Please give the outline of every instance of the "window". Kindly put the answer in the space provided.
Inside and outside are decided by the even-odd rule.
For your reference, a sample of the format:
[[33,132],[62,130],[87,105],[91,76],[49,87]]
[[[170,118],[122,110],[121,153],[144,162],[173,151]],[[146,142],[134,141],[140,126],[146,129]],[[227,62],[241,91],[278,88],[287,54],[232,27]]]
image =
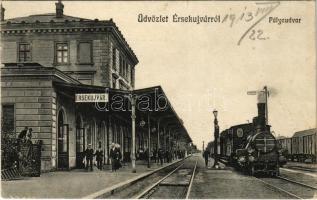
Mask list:
[[128,79],[128,63],[126,61],[125,66],[125,78]]
[[120,54],[119,61],[119,65],[120,63],[119,68],[119,74],[122,75],[123,73],[123,59],[121,55]]
[[1,131],[2,133],[7,135],[10,137],[15,137],[15,125],[14,110],[14,106],[13,104],[9,105],[4,104],[3,106],[2,104],[2,116]]
[[123,77],[126,78],[126,74],[128,74],[126,72],[127,68],[127,64],[125,60],[124,59],[123,66]]
[[26,43],[22,43],[24,44],[19,44],[18,54],[18,58],[19,62],[24,62],[31,61],[31,49],[30,44]]
[[120,60],[120,67],[119,74],[126,79],[127,79],[128,73],[128,64],[124,58],[124,57],[120,55],[119,62]]
[[128,63],[127,70],[127,77],[129,83],[131,80],[131,67]]
[[112,50],[112,67],[115,71],[116,69],[116,57],[117,59],[116,54],[116,50],[114,47]]
[[134,87],[134,83],[135,81],[134,76],[135,76],[134,72],[134,68],[135,67],[131,66],[130,71],[130,80],[132,87]]
[[117,79],[113,74],[112,79],[112,88],[116,88],[116,85]]
[[92,62],[92,50],[91,46],[92,46],[90,42],[80,42],[78,45],[78,62],[81,64],[91,64]]
[[68,44],[66,43],[57,43],[56,46],[56,63],[59,64],[67,64],[69,61],[68,56],[69,58],[69,53]]

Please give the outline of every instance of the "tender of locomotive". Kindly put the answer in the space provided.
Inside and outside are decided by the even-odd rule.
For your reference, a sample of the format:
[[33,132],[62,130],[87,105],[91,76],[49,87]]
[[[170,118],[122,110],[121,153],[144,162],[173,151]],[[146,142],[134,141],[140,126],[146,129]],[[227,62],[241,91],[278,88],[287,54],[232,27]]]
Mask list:
[[248,123],[246,124],[242,124],[230,127],[230,128],[225,130],[221,132],[220,137],[220,153],[222,158],[228,161],[229,164],[234,165],[238,162],[235,161],[237,160],[236,151],[238,149],[244,148],[246,144],[247,138],[250,133],[252,130],[252,123]]

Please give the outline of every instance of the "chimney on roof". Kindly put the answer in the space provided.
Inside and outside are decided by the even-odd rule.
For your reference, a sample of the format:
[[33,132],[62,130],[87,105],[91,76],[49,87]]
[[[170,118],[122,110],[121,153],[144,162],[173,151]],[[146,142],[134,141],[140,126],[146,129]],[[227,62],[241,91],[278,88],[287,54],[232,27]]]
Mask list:
[[1,19],[0,20],[1,22],[4,21],[5,12],[5,8],[2,6],[2,2],[1,5]]
[[62,18],[63,16],[63,10],[64,6],[62,2],[60,1],[62,0],[58,0],[58,1],[59,2],[55,3],[56,7],[56,18]]

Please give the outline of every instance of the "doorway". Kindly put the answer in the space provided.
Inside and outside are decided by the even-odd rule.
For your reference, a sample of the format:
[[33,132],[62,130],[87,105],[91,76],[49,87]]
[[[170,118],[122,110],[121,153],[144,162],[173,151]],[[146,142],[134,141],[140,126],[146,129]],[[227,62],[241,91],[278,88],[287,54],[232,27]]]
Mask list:
[[59,111],[58,118],[58,169],[63,170],[68,170],[69,168],[69,128],[68,124],[64,123],[66,122],[66,118],[65,113],[62,109]]
[[82,125],[82,121],[80,116],[77,116],[76,121],[76,168],[83,168],[85,167],[83,163],[83,160],[85,156],[84,150],[85,152],[85,130]]

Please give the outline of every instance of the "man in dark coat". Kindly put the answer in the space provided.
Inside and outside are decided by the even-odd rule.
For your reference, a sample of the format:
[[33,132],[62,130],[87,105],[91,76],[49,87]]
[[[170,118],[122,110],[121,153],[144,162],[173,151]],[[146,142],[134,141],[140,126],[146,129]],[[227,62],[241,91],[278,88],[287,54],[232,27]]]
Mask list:
[[161,165],[163,165],[163,161],[164,153],[162,149],[160,148],[159,147],[158,153],[158,157],[160,161]]
[[118,144],[114,144],[112,149],[110,151],[111,160],[112,164],[112,171],[116,171],[118,169],[122,167],[120,160],[122,159],[122,155],[120,149],[120,145]]
[[208,161],[210,152],[206,149],[205,150],[203,154],[204,160],[205,158],[205,164],[207,168],[208,165]]
[[102,170],[103,154],[103,151],[100,146],[96,151],[95,153],[97,164],[97,168],[100,170]]
[[169,151],[167,149],[165,152],[165,158],[167,163],[171,162],[170,161],[169,155]]
[[88,144],[88,146],[86,150],[85,149],[86,163],[86,169],[88,172],[88,168],[90,165],[90,170],[93,171],[93,160],[94,152],[92,148],[91,149],[91,144]]
[[115,166],[116,152],[115,144],[113,142],[111,145],[110,154],[112,169],[112,171],[115,171]]
[[153,158],[155,163],[157,163],[158,159],[157,150],[156,147],[153,151]]

